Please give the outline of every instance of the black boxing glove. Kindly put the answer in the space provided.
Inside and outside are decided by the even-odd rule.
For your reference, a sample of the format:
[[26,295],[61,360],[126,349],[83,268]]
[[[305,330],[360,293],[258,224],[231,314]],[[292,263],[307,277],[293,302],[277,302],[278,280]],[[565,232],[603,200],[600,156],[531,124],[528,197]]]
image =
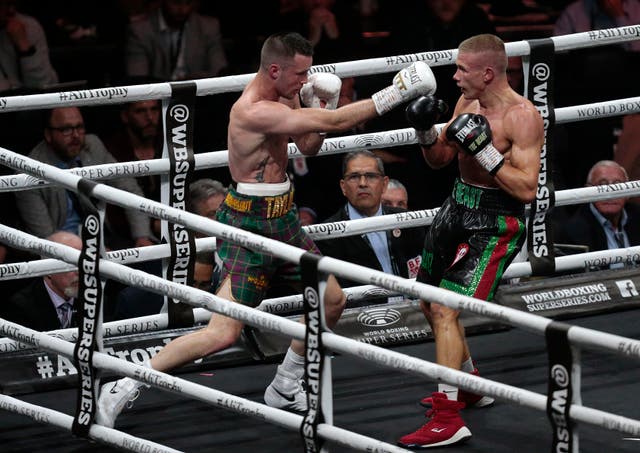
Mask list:
[[437,140],[438,132],[434,126],[439,119],[447,112],[448,108],[447,104],[443,101],[431,95],[419,97],[408,105],[405,110],[405,115],[408,122],[416,131],[416,134],[419,144],[426,146],[430,146]]
[[479,114],[464,113],[460,115],[451,122],[446,132],[446,136],[448,140],[456,143],[466,152],[474,157],[481,166],[494,176],[504,163],[504,156],[492,145],[492,133],[489,125],[485,117]]

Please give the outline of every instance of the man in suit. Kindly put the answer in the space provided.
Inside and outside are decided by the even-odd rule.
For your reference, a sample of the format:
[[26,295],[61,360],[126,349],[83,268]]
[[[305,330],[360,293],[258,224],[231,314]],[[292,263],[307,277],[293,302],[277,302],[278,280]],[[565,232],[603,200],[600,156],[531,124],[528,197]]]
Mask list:
[[151,77],[161,81],[193,79],[218,76],[228,64],[220,30],[220,25],[217,18],[201,15],[195,11],[197,3],[195,0],[162,0],[160,8],[149,14],[147,19],[131,23],[128,31],[125,54],[126,66],[126,75],[130,77]]
[[[627,198],[616,198],[581,205],[559,232],[555,242],[588,246],[590,251],[624,248],[632,246],[640,245],[640,210],[637,206],[627,203]],[[622,183],[628,181],[627,171],[616,162],[609,160],[602,160],[593,165],[587,176],[587,186],[591,186]],[[623,267],[623,263],[611,264],[609,268]]]
[[[407,278],[414,278],[420,265],[422,249],[426,228],[395,229],[319,241],[317,244],[323,254],[328,256]],[[406,209],[381,205],[381,200],[389,179],[385,175],[383,162],[376,155],[366,149],[347,153],[343,160],[342,171],[343,176],[340,182],[341,189],[348,203],[324,222],[336,222],[402,212]],[[356,286],[357,282],[341,281],[341,285]]]
[[[20,291],[10,296],[0,307],[1,316],[7,320],[38,331],[47,331],[76,326],[76,321],[73,315],[76,311],[74,304],[78,290],[78,272],[74,270],[35,278]],[[65,231],[58,231],[47,237],[47,240],[69,246],[81,250],[82,242],[79,236]]]
[[[48,113],[44,134],[44,139],[30,152],[29,157],[38,161],[64,169],[102,164],[115,163],[115,159],[106,149],[103,143],[96,135],[86,134],[83,116],[77,107],[54,108]],[[71,192],[55,185],[46,187],[15,192],[17,207],[26,232],[42,238],[46,237],[58,230],[78,233],[82,215],[76,196]],[[125,214],[129,223],[131,238],[115,238],[105,234],[105,243],[109,248],[139,247],[153,244],[148,217],[136,210],[126,210]],[[142,192],[134,178],[117,178],[107,182],[119,189],[142,196]]]

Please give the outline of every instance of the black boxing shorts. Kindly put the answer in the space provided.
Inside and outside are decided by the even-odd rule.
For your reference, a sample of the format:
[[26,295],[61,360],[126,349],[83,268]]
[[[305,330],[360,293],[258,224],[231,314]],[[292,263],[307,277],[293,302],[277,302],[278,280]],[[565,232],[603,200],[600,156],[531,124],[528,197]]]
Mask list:
[[510,196],[502,190],[475,186],[465,183],[458,179],[454,185],[453,191],[438,212],[426,236],[421,265],[416,281],[451,290],[457,293],[485,300],[491,300],[505,270],[522,247],[525,237],[524,204]]

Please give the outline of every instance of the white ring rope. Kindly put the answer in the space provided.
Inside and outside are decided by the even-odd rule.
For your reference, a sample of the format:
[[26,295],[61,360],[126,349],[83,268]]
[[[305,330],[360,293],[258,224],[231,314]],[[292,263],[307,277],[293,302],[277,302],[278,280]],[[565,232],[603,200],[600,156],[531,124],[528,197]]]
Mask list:
[[[320,259],[317,267],[320,271],[368,284],[382,287],[394,292],[403,293],[422,300],[437,300],[442,304],[461,311],[467,309],[484,316],[489,316],[538,333],[543,333],[550,320],[506,307],[490,304],[440,288],[434,287],[325,256]],[[300,263],[301,256],[307,251],[290,245],[187,212],[102,184],[96,184],[90,196],[125,208],[136,209],[155,217],[183,225],[196,231],[225,239],[259,252],[266,253],[294,263]],[[70,190],[76,191],[81,178],[54,167],[17,154],[0,147],[0,161],[14,168],[47,178]],[[126,271],[119,271],[110,276],[124,283],[143,287],[154,292],[158,292],[158,282],[163,282],[171,288],[174,283],[155,277],[149,287],[141,285],[147,280],[136,276],[144,274],[122,265]],[[24,238],[26,234],[0,224],[0,241],[31,250],[48,256],[48,250],[39,250],[32,246],[28,247],[21,245],[20,238]],[[618,353],[619,337],[612,342],[606,341],[609,337],[605,336],[606,344],[600,344],[596,341],[587,342],[586,345],[604,348]],[[184,287],[175,294],[167,294],[171,297],[182,300],[192,288]],[[61,258],[68,263],[76,263],[78,251],[74,249],[68,249],[73,251],[74,260]],[[110,266],[121,266],[107,260],[101,260],[104,268]],[[594,330],[593,338],[599,337]],[[640,346],[636,355],[640,357]]]
[[[142,100],[170,98],[172,93],[171,84],[167,83],[114,87],[64,92],[5,97],[0,98],[0,112],[4,112],[57,107],[63,105],[69,106],[114,104]],[[415,61],[424,61],[431,66],[454,64],[458,49],[436,51],[351,61],[314,66],[310,69],[310,73],[321,72],[330,72],[342,77],[362,76],[386,73],[396,71]],[[640,25],[627,26],[551,37],[555,47],[555,52],[627,42],[640,39]],[[253,78],[255,74],[246,74],[230,76],[193,80],[197,87],[197,95],[200,96],[239,91]],[[508,56],[528,55],[530,51],[529,43],[525,40],[505,44]]]
[[[365,148],[384,148],[415,144],[417,140],[414,128],[401,129],[329,138],[325,140],[316,157],[344,153]],[[125,177],[135,177],[162,174],[166,174],[170,168],[169,158],[104,164],[82,167],[67,171],[92,180],[106,180]],[[556,124],[632,114],[640,112],[640,96],[555,109]],[[30,188],[46,186],[49,182],[24,174],[0,176],[0,192],[10,192]],[[196,170],[228,166],[228,149],[194,154],[194,162]],[[288,158],[303,156],[294,143],[289,143],[288,148]],[[442,122],[436,126],[439,132],[444,126]]]
[[[477,393],[490,395],[541,411],[546,411],[547,396],[516,387],[500,383],[368,344],[349,339],[325,331],[322,335],[325,346],[334,351],[356,356],[389,368],[454,384],[463,389]],[[219,392],[161,372],[139,366],[97,351],[94,355],[94,366],[137,379],[162,389],[189,395],[199,400],[220,405]],[[572,420],[591,424],[635,436],[640,435],[640,421],[575,404],[571,404],[570,416]],[[64,341],[4,320],[0,319],[0,333],[18,341],[32,344],[41,349],[52,351],[71,357],[73,353],[73,345]],[[299,427],[299,416],[231,395],[224,394],[227,404],[220,406],[244,414],[265,419],[270,411],[269,421],[279,421],[281,426],[295,429]],[[301,324],[276,317],[277,318],[268,330],[281,334],[290,329],[275,330],[276,325],[297,324],[298,330],[305,329]],[[298,418],[297,424],[285,425],[283,419]],[[77,250],[64,246],[54,248],[66,249],[72,253]],[[362,442],[351,446],[364,449]],[[327,430],[338,429],[329,425],[324,425]],[[264,315],[256,313],[255,321]],[[325,437],[324,430],[319,429],[319,434]],[[212,395],[212,400],[206,397]],[[201,291],[189,288],[193,291]]]
[[[441,380],[475,393],[487,394],[546,412],[547,396],[488,380],[326,332],[322,334],[325,346],[332,350],[354,355],[388,367]],[[551,320],[505,307],[496,307],[479,300],[323,256],[318,265],[319,270],[428,300],[435,300],[448,307],[491,317],[542,334]],[[240,320],[250,325],[299,339],[303,338],[305,327],[298,323],[236,304],[232,306],[214,295],[133,270],[107,260],[102,260],[101,273],[122,282],[176,298]],[[98,183],[93,189],[92,196],[126,208],[137,209],[146,214],[235,242],[252,249],[298,263],[301,257],[300,249],[223,225]],[[94,366],[115,370],[127,376],[244,414],[272,421],[295,430],[299,429],[301,417],[195,384],[97,352],[94,357]],[[140,99],[157,99],[171,96],[171,84],[158,84],[141,87],[109,88],[76,92],[0,98],[0,112],[31,109],[40,100],[49,104],[38,107],[59,106],[61,98],[76,97],[64,105],[92,105],[127,102]],[[411,61],[439,58],[437,51],[406,56],[366,60],[315,67],[310,72],[334,72],[340,76],[361,75],[389,72]],[[631,357],[640,357],[640,342],[630,339],[587,329],[570,326],[567,335],[572,344],[597,348]],[[556,45],[556,51],[632,40],[640,37],[640,25],[551,38]],[[0,148],[0,161],[11,167],[75,191],[81,178]],[[19,231],[0,225],[0,241],[41,253],[76,264],[80,251],[31,237]],[[573,404],[569,416],[575,421],[584,422],[636,436],[640,435],[640,421]],[[16,340],[73,357],[73,344],[0,319],[0,333]],[[319,435],[347,446],[370,449],[382,446],[389,451],[403,451],[396,447],[368,438],[322,423],[318,428]],[[573,108],[580,120],[631,113],[640,105],[636,97],[601,105],[589,104],[583,119],[579,110]],[[63,424],[59,416],[47,409],[15,402],[11,399],[0,398],[0,408],[30,413],[37,422],[56,417],[59,426]],[[94,425],[89,435],[104,434],[107,443],[123,439],[121,432]],[[507,43],[509,55],[528,55],[528,42]],[[215,94],[217,88],[206,84],[222,80],[197,80],[198,95]],[[232,76],[225,79],[239,89],[254,75],[248,75],[247,80],[242,82],[244,76]],[[557,122],[569,121],[573,112],[557,112]],[[432,61],[433,65],[447,64],[455,60],[455,52],[451,51],[451,60]],[[387,65],[381,71],[373,61]],[[367,71],[357,67],[365,61]],[[132,442],[147,442],[130,436]],[[620,197],[607,195],[599,199]]]
[[[60,261],[52,259],[42,259],[23,262],[8,263],[0,265],[0,281],[35,277],[64,272],[68,272],[76,269],[76,267]],[[130,248],[106,252],[106,259],[123,264],[129,264],[156,260],[169,257],[171,253],[169,244],[162,244],[135,248]],[[215,238],[196,238],[196,246],[197,252],[206,252],[215,250],[216,241]]]
[[[99,425],[93,424],[89,431],[89,437],[104,444],[112,446],[121,449],[140,452],[160,452],[175,453],[179,451],[154,442],[139,438],[117,430]],[[69,415],[40,406],[35,405],[0,393],[0,409],[26,416],[37,422],[52,425],[71,432],[73,421],[73,417]]]
[[[104,323],[102,333],[104,338],[132,334],[138,334],[166,329],[169,325],[167,312],[139,317],[114,321]],[[302,310],[304,306],[302,294],[298,294],[270,299],[264,299],[255,309],[273,314],[282,314]],[[342,288],[348,301],[357,301],[366,299],[370,297],[391,296],[400,294],[371,285]],[[32,348],[24,344],[5,338],[0,338],[0,354],[16,352]],[[78,333],[78,328],[66,328],[45,332],[49,335],[69,341],[76,342]],[[194,324],[208,322],[211,316],[211,311],[200,308],[193,308]],[[75,266],[66,263],[62,264],[69,269],[75,269]],[[58,263],[64,263],[59,260],[51,259],[47,261]]]
[[[98,368],[115,372],[149,384],[160,389],[187,396],[206,403],[263,421],[267,420],[280,426],[294,431],[298,430],[302,420],[302,416],[254,402],[250,400],[226,393],[167,374],[113,357],[107,354],[95,351],[93,357],[93,364]],[[4,320],[0,319],[0,333],[21,341],[26,341],[43,349],[61,354],[68,357],[73,357],[73,344]],[[379,451],[402,452],[407,451],[396,446],[330,425],[322,424],[318,426],[318,436],[334,441],[341,445],[364,451]],[[100,427],[107,438],[120,432],[108,428]],[[39,410],[36,405],[33,410]]]
[[[512,324],[543,335],[551,320],[539,316],[500,306],[413,281],[324,256],[318,263],[318,270],[358,281],[367,282],[419,298],[433,301],[461,311],[467,310]],[[327,332],[322,334],[324,344],[333,351],[354,355],[384,365],[442,380],[475,393],[487,394],[542,410],[546,407],[546,396],[486,380],[452,369],[411,358]],[[208,293],[136,271],[106,260],[101,260],[101,273],[112,278],[200,306],[204,306],[223,315],[233,317],[253,326],[301,339],[306,326],[237,304],[224,303],[223,299]],[[153,215],[208,234],[219,234],[246,247],[299,263],[303,250],[241,230],[161,205],[160,209],[153,210]],[[574,326],[568,329],[567,335],[572,344],[596,348],[628,357],[640,358],[640,341]],[[0,226],[0,240],[21,248],[25,248],[72,263],[76,262],[80,251],[39,239],[8,227]],[[20,156],[0,148],[0,154],[17,169],[28,170],[73,190],[80,178],[57,169]],[[634,434],[640,432],[640,421],[633,420],[572,404],[572,416],[575,420],[621,430]],[[120,206],[137,206],[144,211],[160,204],[98,183],[92,191],[92,196],[105,201],[117,200]],[[128,272],[118,272],[122,267]],[[64,251],[58,255],[55,251]]]

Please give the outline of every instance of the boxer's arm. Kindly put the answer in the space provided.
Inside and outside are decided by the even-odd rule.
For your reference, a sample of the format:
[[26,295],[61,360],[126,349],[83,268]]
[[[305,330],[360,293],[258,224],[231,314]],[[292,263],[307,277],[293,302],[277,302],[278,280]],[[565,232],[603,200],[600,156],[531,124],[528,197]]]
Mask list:
[[514,197],[526,203],[533,201],[536,195],[540,165],[541,150],[544,143],[544,130],[542,118],[534,107],[523,108],[519,106],[511,108],[504,117],[503,126],[507,138],[511,140],[512,145],[503,166],[495,175],[495,180],[501,188]]

